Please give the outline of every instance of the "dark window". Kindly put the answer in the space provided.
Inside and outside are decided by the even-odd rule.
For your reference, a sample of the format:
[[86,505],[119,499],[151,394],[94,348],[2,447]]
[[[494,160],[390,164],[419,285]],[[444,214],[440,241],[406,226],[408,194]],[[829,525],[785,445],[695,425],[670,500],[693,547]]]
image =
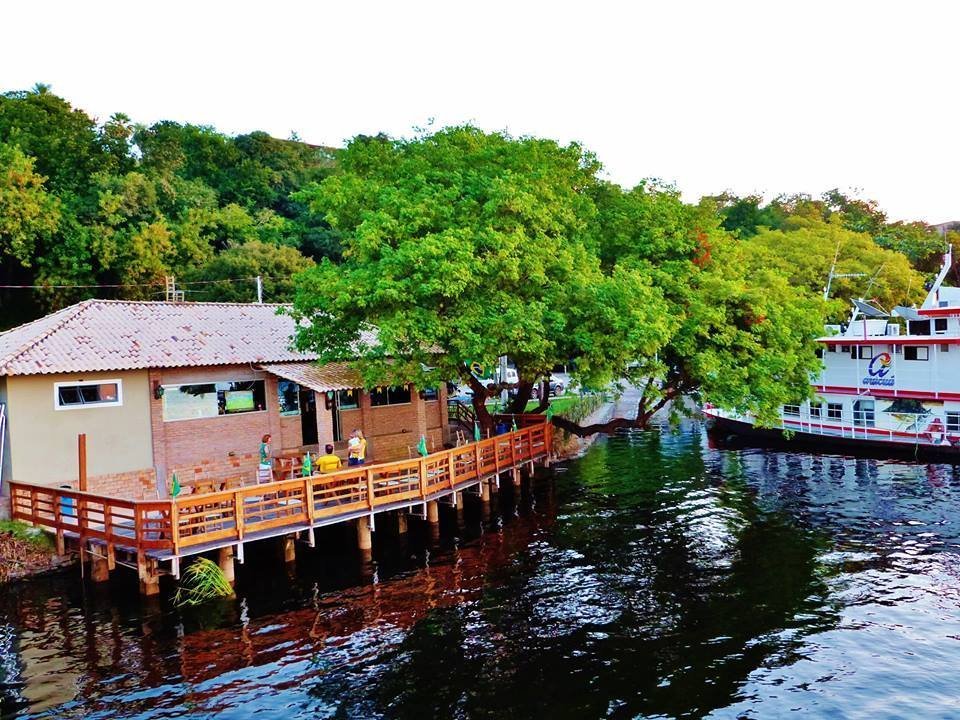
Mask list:
[[904,348],[904,359],[916,361],[918,360],[925,361],[929,359],[929,348],[926,346],[908,346]]
[[817,348],[815,351],[816,357],[821,358],[823,358],[824,354],[824,351],[822,347],[821,348]]
[[783,405],[783,411],[784,415],[795,415],[795,416],[800,414],[800,407],[797,405]]
[[940,344],[939,349],[940,353],[945,353],[949,352],[950,347],[949,344]]
[[822,404],[818,403],[810,402],[810,418],[821,418],[822,410]]
[[947,331],[948,320],[945,318],[939,318],[934,320],[934,327],[935,333],[940,334],[946,333]]
[[121,385],[119,380],[104,382],[85,382],[73,384],[60,384],[55,386],[57,408],[72,408],[102,405],[121,405]]
[[359,407],[359,391],[354,389],[337,390],[338,407],[342,410],[355,409]]
[[296,415],[300,415],[299,396],[300,386],[296,383],[288,380],[280,379],[278,382],[278,402],[280,414],[288,416]]
[[371,404],[374,407],[402,404],[407,404],[411,402],[410,393],[409,389],[403,386],[393,387],[379,388],[370,392]]
[[908,321],[908,334],[913,335],[930,335],[930,320],[924,320],[922,321]]
[[832,352],[833,353],[837,352],[837,348],[835,344],[831,344],[827,346],[828,352]]
[[842,403],[828,403],[828,409],[827,414],[829,419],[833,419],[838,420],[842,419]]
[[842,345],[841,348],[841,352],[844,353],[849,353],[850,351],[850,346],[848,345]]
[[873,427],[875,424],[875,402],[872,400],[858,400],[854,402],[853,411],[853,415],[854,423],[859,426]]
[[421,396],[424,401],[434,401],[438,400],[439,396],[439,390],[435,387],[430,388],[425,388],[420,392]]
[[859,346],[859,359],[872,359],[873,355],[873,350],[872,346]]

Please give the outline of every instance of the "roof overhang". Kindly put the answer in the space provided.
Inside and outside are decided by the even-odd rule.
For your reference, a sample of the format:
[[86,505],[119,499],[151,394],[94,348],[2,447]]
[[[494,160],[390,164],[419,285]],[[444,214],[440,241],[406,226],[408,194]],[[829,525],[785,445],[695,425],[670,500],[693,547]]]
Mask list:
[[258,364],[259,368],[278,377],[295,382],[302,386],[308,387],[320,393],[340,390],[357,389],[364,387],[361,376],[349,363],[343,362],[330,363],[323,365],[310,362],[288,362],[282,363]]

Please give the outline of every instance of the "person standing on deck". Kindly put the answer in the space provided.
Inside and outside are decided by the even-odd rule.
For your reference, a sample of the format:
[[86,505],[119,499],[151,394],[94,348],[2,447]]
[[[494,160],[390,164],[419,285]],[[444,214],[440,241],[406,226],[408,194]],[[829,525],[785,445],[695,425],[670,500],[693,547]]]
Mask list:
[[258,483],[267,483],[272,481],[272,469],[269,444],[272,436],[266,433],[262,438],[259,450]]
[[348,466],[355,466],[364,464],[365,460],[367,443],[360,429],[355,429],[351,435],[348,445]]
[[318,472],[325,473],[340,469],[342,466],[342,462],[340,458],[334,454],[334,446],[328,443],[325,447],[325,454],[317,458],[316,463]]

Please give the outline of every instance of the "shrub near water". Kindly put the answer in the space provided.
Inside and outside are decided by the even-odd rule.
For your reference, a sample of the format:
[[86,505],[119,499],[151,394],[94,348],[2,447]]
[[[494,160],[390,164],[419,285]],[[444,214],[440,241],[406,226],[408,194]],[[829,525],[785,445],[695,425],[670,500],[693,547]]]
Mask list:
[[198,605],[213,599],[233,596],[234,590],[217,564],[206,558],[201,557],[192,562],[183,572],[178,589],[174,598],[174,602],[177,606]]
[[41,530],[18,521],[0,521],[0,583],[13,576],[23,574],[30,571],[50,569],[51,561],[51,554],[54,550],[54,545],[50,537]]

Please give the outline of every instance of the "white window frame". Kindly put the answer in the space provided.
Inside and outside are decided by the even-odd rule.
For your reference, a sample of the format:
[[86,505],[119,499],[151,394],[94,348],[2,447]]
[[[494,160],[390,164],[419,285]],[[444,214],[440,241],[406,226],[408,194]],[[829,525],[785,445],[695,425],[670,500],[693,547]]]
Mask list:
[[785,404],[783,407],[783,416],[800,416],[801,412],[801,406],[793,404]]
[[[123,406],[123,393],[122,380],[110,378],[99,380],[70,381],[54,382],[54,395],[53,399],[55,411],[59,411],[113,407]],[[117,385],[117,399],[113,401],[99,402],[87,404],[79,403],[81,404],[61,405],[59,401],[61,387],[77,387],[110,384],[112,383]]]
[[[916,357],[912,359],[906,357],[906,352],[904,352],[904,360],[911,362],[920,362],[929,361],[930,353],[930,347],[926,345],[917,345],[915,346],[908,346],[916,349]],[[922,350],[924,357],[920,357]]]

